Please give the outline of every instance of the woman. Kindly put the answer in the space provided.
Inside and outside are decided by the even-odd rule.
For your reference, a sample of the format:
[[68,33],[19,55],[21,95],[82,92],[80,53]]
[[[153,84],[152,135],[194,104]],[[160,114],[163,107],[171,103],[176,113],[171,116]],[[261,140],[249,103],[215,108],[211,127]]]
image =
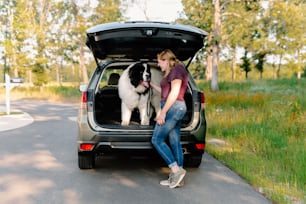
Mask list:
[[[164,180],[159,183],[162,185],[169,185],[170,188],[174,188],[181,185],[186,172],[183,168],[183,156],[182,147],[180,141],[180,137],[181,121],[186,112],[186,105],[184,99],[184,95],[186,91],[188,83],[188,74],[185,68],[178,60],[172,51],[167,49],[157,54],[158,65],[161,69],[164,75],[160,83],[160,87],[152,83],[151,84],[152,87],[161,93],[161,111],[156,119],[156,123],[152,139],[152,143],[158,152],[165,161],[172,172],[169,176],[169,180]],[[166,142],[167,137],[169,140],[170,148]]]

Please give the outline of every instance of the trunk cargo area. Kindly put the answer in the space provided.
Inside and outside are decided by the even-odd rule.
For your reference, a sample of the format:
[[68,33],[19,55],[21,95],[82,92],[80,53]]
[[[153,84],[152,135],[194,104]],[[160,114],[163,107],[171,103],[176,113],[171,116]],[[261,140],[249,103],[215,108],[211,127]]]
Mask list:
[[[94,107],[94,112],[96,123],[102,126],[105,125],[121,125],[121,100],[118,93],[118,88],[113,86],[105,86],[96,94],[95,99]],[[191,93],[187,91],[184,97],[187,107],[187,111],[182,121],[182,127],[186,127],[192,121],[193,115],[193,99]],[[135,108],[132,114],[131,118],[130,125],[140,125],[140,119],[139,112],[137,108]],[[154,119],[155,117],[155,112],[153,112],[150,121],[150,126],[153,126],[155,123]]]

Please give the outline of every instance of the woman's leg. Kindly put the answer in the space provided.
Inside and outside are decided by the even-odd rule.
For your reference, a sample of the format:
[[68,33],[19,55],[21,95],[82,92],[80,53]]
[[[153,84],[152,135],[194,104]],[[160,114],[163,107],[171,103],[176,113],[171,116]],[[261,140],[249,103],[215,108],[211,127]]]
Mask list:
[[181,135],[180,130],[181,126],[181,122],[179,121],[176,125],[174,129],[169,133],[169,142],[175,159],[179,167],[183,167],[183,153],[182,146],[180,141]]
[[[181,120],[186,112],[186,106],[184,102],[177,101],[173,105],[168,111],[166,117],[165,124],[161,125],[156,124],[153,135],[152,139],[152,143],[156,149],[165,161],[170,168],[176,165],[182,166],[183,159],[182,152],[182,148],[180,142],[180,136]],[[168,145],[165,141],[168,136],[170,136],[171,132],[171,138],[169,138],[171,146],[173,146],[171,151]],[[180,164],[177,163],[180,162]]]
[[170,131],[169,136],[169,142],[176,161],[179,166],[182,167],[183,167],[183,152],[181,142],[181,121],[184,116],[186,112],[186,107],[185,102],[181,102],[176,102],[173,106],[173,110],[171,110],[170,109],[169,114],[173,114],[173,116],[177,121],[175,127]]
[[156,124],[151,142],[156,149],[160,155],[164,160],[170,168],[175,165],[177,164],[175,159],[171,150],[166,142],[166,138],[168,137],[169,133],[171,130],[169,122],[167,122],[163,125],[160,125]]

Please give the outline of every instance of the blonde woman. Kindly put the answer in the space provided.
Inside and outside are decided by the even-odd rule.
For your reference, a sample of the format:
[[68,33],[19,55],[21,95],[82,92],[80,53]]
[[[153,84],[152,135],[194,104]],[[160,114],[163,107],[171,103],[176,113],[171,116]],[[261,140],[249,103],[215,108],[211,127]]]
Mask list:
[[[151,83],[152,87],[161,93],[161,111],[159,115],[156,119],[156,123],[152,139],[152,143],[158,152],[165,161],[171,170],[171,172],[168,179],[160,182],[161,185],[166,185],[173,189],[181,185],[186,172],[183,168],[183,156],[182,147],[180,141],[181,133],[180,135],[181,121],[186,112],[186,105],[184,99],[184,95],[188,85],[188,74],[184,66],[179,61],[171,50],[167,49],[157,54],[158,65],[164,74],[159,86],[155,84]],[[168,137],[170,146],[165,142]]]

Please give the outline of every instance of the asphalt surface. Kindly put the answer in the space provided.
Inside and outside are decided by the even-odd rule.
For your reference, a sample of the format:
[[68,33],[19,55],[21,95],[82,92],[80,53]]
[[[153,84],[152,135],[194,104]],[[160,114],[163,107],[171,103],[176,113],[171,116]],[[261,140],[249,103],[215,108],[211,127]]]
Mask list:
[[[0,132],[19,128],[26,126],[32,123],[33,123],[34,119],[28,113],[24,112],[23,112],[20,110],[15,109],[11,110],[11,115],[4,115],[0,116]],[[2,112],[6,113],[6,109],[4,106],[0,106],[0,110],[1,114]],[[17,115],[16,113],[17,111]]]
[[[200,168],[187,168],[187,174],[184,188],[171,189],[159,185],[159,180],[165,179],[169,172],[162,161],[152,158],[130,158],[126,157],[118,158],[107,157],[98,159],[96,169],[88,170],[80,170],[77,166],[76,142],[77,128],[76,119],[78,107],[74,104],[66,104],[50,103],[43,101],[24,101],[12,102],[12,112],[23,113],[0,116],[0,203],[7,204],[35,204],[46,203],[81,204],[85,203],[94,204],[112,203],[117,204],[127,203],[140,204],[144,203],[153,204],[159,203],[172,204],[201,204],[205,203],[214,204],[271,204],[271,202],[258,192],[234,172],[205,152]],[[0,103],[0,111],[4,113],[4,103]]]

